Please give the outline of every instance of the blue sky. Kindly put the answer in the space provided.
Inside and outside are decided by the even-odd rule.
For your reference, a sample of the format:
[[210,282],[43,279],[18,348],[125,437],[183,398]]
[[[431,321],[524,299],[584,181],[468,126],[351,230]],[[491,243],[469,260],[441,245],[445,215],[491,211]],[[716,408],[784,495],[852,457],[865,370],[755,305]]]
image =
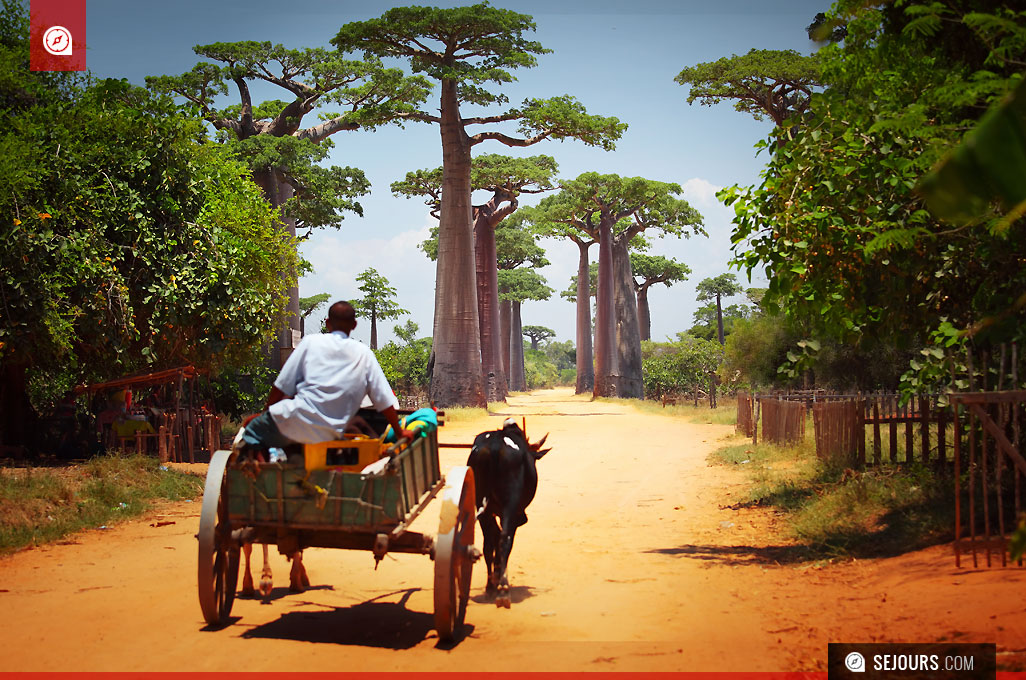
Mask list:
[[[715,0],[711,2],[643,0],[580,0],[512,1],[491,4],[531,15],[538,26],[533,38],[554,52],[539,57],[537,68],[515,71],[518,80],[503,90],[514,104],[526,98],[572,94],[592,113],[615,116],[630,126],[614,151],[606,152],[572,141],[547,141],[521,150],[486,142],[475,147],[475,154],[552,155],[559,164],[561,177],[572,178],[587,170],[680,183],[686,199],[703,215],[708,237],[654,239],[651,252],[684,261],[694,272],[686,283],[651,290],[653,339],[662,340],[690,327],[696,307],[694,287],[701,280],[728,271],[732,212],[717,202],[713,193],[722,186],[755,184],[765,159],[752,148],[772,130],[770,122],[758,122],[725,103],[710,107],[686,104],[688,90],[672,81],[683,67],[757,49],[814,50],[803,29],[817,13],[830,7],[828,0]],[[373,131],[336,133],[330,162],[362,168],[372,184],[371,194],[361,198],[365,217],[347,216],[340,230],[320,230],[301,246],[314,271],[299,282],[302,297],[324,292],[339,300],[359,297],[355,276],[371,265],[389,279],[424,336],[431,333],[435,267],[417,247],[433,222],[422,202],[393,196],[388,186],[411,170],[441,165],[440,140],[436,125],[410,124],[403,129],[392,126]],[[344,23],[376,17],[390,7],[412,3],[365,0],[292,0],[288,3],[245,0],[153,2],[149,0],[87,0],[88,67],[96,76],[124,78],[141,85],[147,75],[182,74],[200,61],[191,47],[216,41],[267,40],[290,47],[325,46]],[[556,294],[550,301],[524,303],[523,323],[552,327],[561,341],[574,339],[574,307]],[[543,240],[551,265],[540,270],[554,290],[564,290],[576,271],[577,247],[568,241]],[[255,92],[257,98],[286,98],[270,87]],[[392,338],[391,322],[378,329],[381,343]],[[368,342],[369,330],[361,325],[354,336]],[[525,197],[523,204],[535,203],[539,197]],[[473,3],[420,3],[447,6]],[[427,107],[437,109],[436,94]]]

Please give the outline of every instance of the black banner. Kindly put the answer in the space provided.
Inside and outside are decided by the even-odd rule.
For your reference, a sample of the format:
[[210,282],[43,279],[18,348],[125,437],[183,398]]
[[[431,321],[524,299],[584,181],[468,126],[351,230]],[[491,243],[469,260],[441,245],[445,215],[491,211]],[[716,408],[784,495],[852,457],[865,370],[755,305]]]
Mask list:
[[900,643],[829,643],[828,648],[828,680],[911,680],[921,678],[935,680],[996,680],[996,644],[934,643],[930,644]]

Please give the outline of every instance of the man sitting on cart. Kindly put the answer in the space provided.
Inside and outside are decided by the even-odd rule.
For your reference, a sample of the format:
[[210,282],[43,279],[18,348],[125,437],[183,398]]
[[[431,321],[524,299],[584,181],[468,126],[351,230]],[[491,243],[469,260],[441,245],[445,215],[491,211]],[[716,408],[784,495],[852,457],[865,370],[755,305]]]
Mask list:
[[412,438],[411,433],[401,427],[396,410],[398,402],[373,352],[363,344],[348,336],[357,325],[355,311],[350,303],[341,300],[330,307],[326,321],[328,333],[305,336],[287,359],[272,387],[265,411],[249,421],[244,430],[242,438],[245,444],[258,449],[279,448],[298,443],[315,443],[339,439],[342,433],[351,428],[356,413],[366,396],[376,410],[381,413],[400,437]]

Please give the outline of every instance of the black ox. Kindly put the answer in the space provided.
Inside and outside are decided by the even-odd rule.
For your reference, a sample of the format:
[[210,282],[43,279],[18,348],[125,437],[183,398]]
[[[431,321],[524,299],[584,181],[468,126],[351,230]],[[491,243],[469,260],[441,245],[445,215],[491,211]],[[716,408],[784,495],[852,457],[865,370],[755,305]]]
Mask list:
[[507,567],[516,529],[527,523],[526,509],[533,499],[537,488],[536,461],[551,449],[540,450],[548,435],[535,444],[529,443],[524,433],[512,419],[506,419],[502,430],[481,433],[475,439],[467,462],[474,472],[477,513],[484,537],[484,556],[488,573],[487,595],[494,596],[497,605],[509,608],[511,603]]

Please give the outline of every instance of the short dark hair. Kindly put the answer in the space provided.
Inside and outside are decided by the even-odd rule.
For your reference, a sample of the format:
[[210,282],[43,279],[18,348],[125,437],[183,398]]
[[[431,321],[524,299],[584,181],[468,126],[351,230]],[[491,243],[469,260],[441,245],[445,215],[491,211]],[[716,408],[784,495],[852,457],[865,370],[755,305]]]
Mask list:
[[331,305],[328,311],[328,317],[335,325],[347,325],[355,323],[356,317],[356,312],[353,306],[348,301],[339,301]]

